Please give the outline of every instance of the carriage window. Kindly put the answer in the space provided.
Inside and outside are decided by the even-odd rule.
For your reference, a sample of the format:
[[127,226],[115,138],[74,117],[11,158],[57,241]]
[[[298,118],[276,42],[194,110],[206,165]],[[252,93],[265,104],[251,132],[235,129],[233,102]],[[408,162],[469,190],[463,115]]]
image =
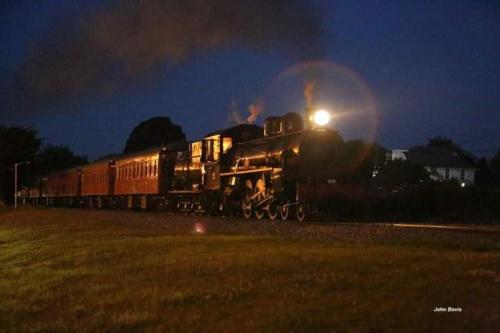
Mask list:
[[219,159],[220,150],[221,148],[220,135],[215,135],[211,137],[204,140],[203,143],[205,147],[205,155],[206,153],[205,160],[208,161],[218,161]]
[[[200,141],[196,142],[191,143],[190,148],[191,158],[193,163],[199,163],[202,153],[202,142]],[[185,159],[185,158],[184,154],[180,153],[178,153],[178,159],[181,160]],[[182,154],[180,157],[179,154]]]
[[226,153],[232,146],[232,138],[228,137],[224,137],[226,138],[223,138],[223,153]]
[[214,161],[218,161],[219,159],[219,153],[220,155],[221,147],[220,136],[218,136],[213,139],[213,159]]
[[205,161],[217,161],[219,158],[220,143],[219,136],[214,136],[212,137],[203,141],[203,142],[205,153]]

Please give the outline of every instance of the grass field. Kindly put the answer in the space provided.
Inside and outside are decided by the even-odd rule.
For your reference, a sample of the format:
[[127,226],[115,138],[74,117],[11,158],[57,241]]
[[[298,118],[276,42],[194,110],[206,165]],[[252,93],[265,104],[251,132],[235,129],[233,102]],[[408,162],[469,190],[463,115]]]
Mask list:
[[[282,332],[407,331],[424,332],[497,331],[500,326],[500,247],[498,235],[473,235],[444,232],[387,231],[383,228],[304,226],[265,222],[244,222],[239,220],[146,213],[24,208],[17,212],[6,210],[0,212],[0,331],[42,331],[46,332],[79,331],[228,332]],[[461,307],[461,313],[434,312],[434,307]],[[323,230],[332,234],[331,238],[309,237],[311,232],[323,234]]]

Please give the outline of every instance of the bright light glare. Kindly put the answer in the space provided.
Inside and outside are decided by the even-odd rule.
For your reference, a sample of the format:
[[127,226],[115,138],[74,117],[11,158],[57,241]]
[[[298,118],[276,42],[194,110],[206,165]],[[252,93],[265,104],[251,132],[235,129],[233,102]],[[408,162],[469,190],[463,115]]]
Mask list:
[[330,115],[327,111],[323,110],[319,110],[314,113],[313,118],[314,123],[319,126],[324,126],[328,124],[330,120]]
[[204,225],[201,223],[198,222],[194,224],[194,228],[193,232],[196,233],[200,234],[204,234],[206,233],[206,229]]

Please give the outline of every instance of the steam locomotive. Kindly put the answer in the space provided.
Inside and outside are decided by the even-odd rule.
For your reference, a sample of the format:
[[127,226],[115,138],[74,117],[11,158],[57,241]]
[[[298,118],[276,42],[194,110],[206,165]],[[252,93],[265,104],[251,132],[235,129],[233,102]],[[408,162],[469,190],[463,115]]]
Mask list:
[[242,214],[246,219],[255,216],[259,220],[267,216],[270,220],[295,218],[300,221],[317,212],[320,205],[331,198],[336,189],[336,172],[333,164],[337,148],[341,140],[337,132],[324,128],[330,118],[326,112],[320,110],[314,114],[309,108],[306,112],[306,125],[297,113],[289,113],[281,117],[268,117],[265,121],[264,128],[254,125],[245,124],[209,133],[202,140],[175,143],[136,153],[98,161],[78,167],[53,173],[40,178],[36,186],[30,188],[25,199],[32,203],[57,206],[104,207],[151,209],[165,209],[184,212]]

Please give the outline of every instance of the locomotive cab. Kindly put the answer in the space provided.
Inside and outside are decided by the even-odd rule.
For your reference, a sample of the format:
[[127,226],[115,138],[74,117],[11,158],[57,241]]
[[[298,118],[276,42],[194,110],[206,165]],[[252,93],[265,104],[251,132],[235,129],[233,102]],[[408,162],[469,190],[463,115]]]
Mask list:
[[204,175],[203,180],[203,188],[206,190],[221,190],[221,181],[220,177],[221,173],[221,167],[223,168],[228,158],[228,154],[236,144],[262,137],[262,128],[254,125],[243,124],[231,128],[207,134],[203,139],[201,159],[203,166],[202,170]]

